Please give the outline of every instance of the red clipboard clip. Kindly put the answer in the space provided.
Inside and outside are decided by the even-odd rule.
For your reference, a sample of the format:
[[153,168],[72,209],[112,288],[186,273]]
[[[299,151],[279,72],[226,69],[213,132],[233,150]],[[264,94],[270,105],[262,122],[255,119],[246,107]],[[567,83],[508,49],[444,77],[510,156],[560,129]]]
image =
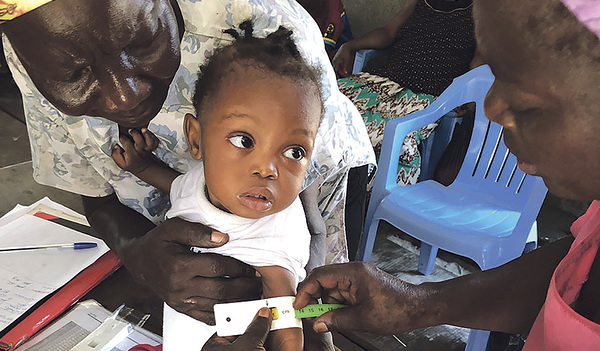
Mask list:
[[18,340],[13,346],[13,343],[8,343],[8,344],[1,341],[0,342],[0,350],[5,351],[10,351],[15,349],[25,342],[28,338],[28,337],[29,336],[26,335],[22,336],[20,340]]

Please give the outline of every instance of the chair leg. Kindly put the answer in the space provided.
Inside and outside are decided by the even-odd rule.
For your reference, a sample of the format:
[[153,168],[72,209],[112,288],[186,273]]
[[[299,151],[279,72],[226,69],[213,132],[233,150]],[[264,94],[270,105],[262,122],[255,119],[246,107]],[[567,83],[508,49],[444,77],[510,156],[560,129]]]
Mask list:
[[537,221],[534,221],[530,230],[523,253],[527,253],[537,248],[538,242],[537,238],[538,236],[537,225]]
[[373,220],[370,224],[367,230],[363,232],[363,235],[359,257],[359,260],[365,262],[370,262],[371,260],[372,253],[377,232],[379,223],[379,220]]
[[471,329],[466,346],[465,351],[485,351],[487,348],[488,340],[490,335],[490,331],[483,330]]
[[438,247],[433,246],[423,242],[421,242],[421,245],[418,266],[418,271],[424,275],[427,275],[431,273],[434,267],[435,261],[437,255]]

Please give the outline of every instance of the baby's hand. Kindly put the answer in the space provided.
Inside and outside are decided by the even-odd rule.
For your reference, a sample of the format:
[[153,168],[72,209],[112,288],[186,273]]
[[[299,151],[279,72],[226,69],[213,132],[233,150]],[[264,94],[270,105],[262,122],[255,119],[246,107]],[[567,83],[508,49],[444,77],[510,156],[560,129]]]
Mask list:
[[130,136],[122,135],[120,137],[120,141],[123,146],[115,145],[112,152],[111,156],[119,167],[134,174],[138,174],[142,172],[150,166],[154,162],[152,158],[152,152],[158,145],[159,141],[157,137],[146,128],[142,128],[141,131],[134,129],[129,129],[128,132]]

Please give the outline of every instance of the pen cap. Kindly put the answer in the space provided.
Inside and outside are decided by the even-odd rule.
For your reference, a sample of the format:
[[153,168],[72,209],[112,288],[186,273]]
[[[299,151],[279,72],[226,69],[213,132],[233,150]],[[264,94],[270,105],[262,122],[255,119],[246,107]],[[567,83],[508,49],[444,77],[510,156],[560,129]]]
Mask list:
[[86,249],[93,248],[97,247],[97,243],[91,242],[76,242],[78,243],[74,243],[73,249],[77,250],[82,249]]

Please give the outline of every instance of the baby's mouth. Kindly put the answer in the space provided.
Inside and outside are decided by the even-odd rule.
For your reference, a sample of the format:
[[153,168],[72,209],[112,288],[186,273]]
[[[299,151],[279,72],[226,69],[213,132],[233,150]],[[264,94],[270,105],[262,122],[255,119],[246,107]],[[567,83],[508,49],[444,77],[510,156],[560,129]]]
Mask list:
[[272,208],[273,204],[270,198],[271,196],[264,191],[250,191],[245,193],[238,196],[241,204],[246,207],[252,210],[262,212],[268,211]]

